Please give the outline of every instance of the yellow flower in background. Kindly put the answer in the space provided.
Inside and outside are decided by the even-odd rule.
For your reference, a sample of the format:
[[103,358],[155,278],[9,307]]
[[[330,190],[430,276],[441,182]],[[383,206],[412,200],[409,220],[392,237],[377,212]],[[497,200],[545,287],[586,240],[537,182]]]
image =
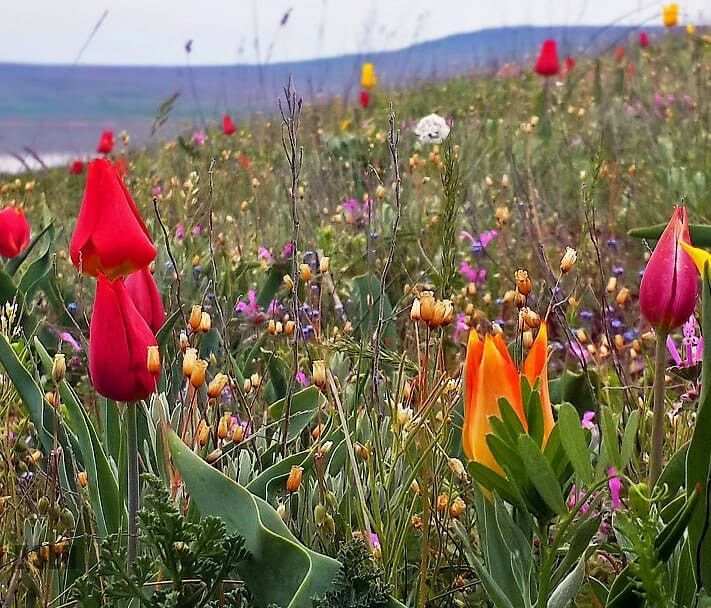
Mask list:
[[688,35],[694,35],[696,32],[696,26],[692,24],[688,24],[686,27],[686,31]]
[[678,24],[679,14],[679,8],[678,3],[674,2],[667,5],[663,6],[662,12],[663,24],[667,27],[673,27]]
[[373,62],[367,62],[363,64],[361,74],[361,85],[363,89],[368,90],[375,88],[377,84],[377,79]]

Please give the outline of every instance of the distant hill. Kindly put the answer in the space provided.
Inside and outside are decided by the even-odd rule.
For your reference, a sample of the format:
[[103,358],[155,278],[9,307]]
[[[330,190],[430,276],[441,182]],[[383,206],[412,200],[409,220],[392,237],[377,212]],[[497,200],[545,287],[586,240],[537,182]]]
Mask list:
[[[307,100],[339,96],[356,98],[362,55],[346,55],[338,57],[290,63],[204,67],[157,67],[55,66],[27,64],[0,64],[0,154],[26,155],[25,146],[41,155],[56,153],[84,154],[93,152],[101,128],[128,129],[134,142],[143,143],[149,141],[151,124],[159,104],[175,93],[179,94],[165,130],[173,132],[189,123],[214,122],[225,110],[237,116],[256,111],[272,111],[283,86],[291,73],[298,91]],[[400,87],[419,80],[439,79],[476,70],[493,68],[505,62],[530,62],[544,39],[550,37],[557,39],[561,56],[597,53],[624,40],[637,31],[632,27],[553,26],[549,27],[522,26],[483,30],[416,44],[401,50],[368,54],[367,59],[376,62],[381,87]],[[658,28],[646,28],[649,33],[658,33]]]

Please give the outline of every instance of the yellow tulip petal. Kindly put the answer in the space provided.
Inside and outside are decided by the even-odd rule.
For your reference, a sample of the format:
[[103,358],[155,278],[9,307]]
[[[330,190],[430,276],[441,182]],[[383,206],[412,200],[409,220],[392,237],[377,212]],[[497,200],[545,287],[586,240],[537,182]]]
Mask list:
[[680,244],[686,253],[691,257],[698,269],[702,277],[704,276],[704,268],[707,262],[711,264],[711,253],[699,248],[693,246],[680,240]]

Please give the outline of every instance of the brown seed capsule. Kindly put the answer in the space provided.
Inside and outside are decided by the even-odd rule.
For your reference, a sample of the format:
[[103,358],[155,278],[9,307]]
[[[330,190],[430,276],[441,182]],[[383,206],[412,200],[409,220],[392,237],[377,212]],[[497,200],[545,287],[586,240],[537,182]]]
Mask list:
[[86,471],[80,471],[77,475],[77,483],[80,487],[84,488],[87,486],[88,482],[88,476]]
[[187,348],[184,353],[183,366],[183,373],[185,377],[190,377],[194,369],[197,358],[197,350],[194,348]]
[[312,379],[315,385],[322,388],[326,388],[327,380],[326,369],[324,360],[313,360],[312,375]]
[[457,497],[452,503],[450,510],[450,515],[454,518],[459,518],[466,509],[466,505],[461,497]]
[[232,436],[232,440],[235,444],[241,442],[244,436],[244,429],[241,424],[237,424],[234,428]]
[[533,334],[530,330],[523,332],[522,336],[524,348],[530,348],[533,344],[534,341]]
[[419,298],[415,298],[412,304],[410,313],[410,317],[412,321],[417,321],[421,319],[421,302]]
[[576,250],[570,247],[566,247],[566,249],[560,263],[560,271],[564,274],[568,272],[572,269],[575,264],[577,260],[577,254]]
[[154,374],[158,374],[161,368],[160,355],[159,351],[158,346],[149,346],[147,354],[147,369],[149,373]]
[[447,509],[449,500],[448,501],[448,496],[445,494],[441,494],[438,496],[437,503],[437,511],[441,512]]
[[435,299],[433,293],[429,291],[424,291],[420,296],[420,317],[425,323],[429,323],[433,320],[435,305]]
[[201,317],[200,324],[199,328],[201,332],[205,333],[211,330],[211,318],[210,314],[206,312],[202,312]]
[[286,483],[286,488],[287,492],[294,493],[298,491],[302,481],[303,473],[303,467],[297,466],[292,466]]
[[208,361],[201,359],[196,359],[192,372],[190,376],[190,383],[193,387],[198,388],[204,385],[205,382],[206,372],[208,365]]
[[199,444],[204,447],[207,443],[209,438],[210,427],[204,419],[201,419],[198,424],[195,435],[198,440]]
[[231,423],[231,415],[227,413],[221,417],[219,421],[218,426],[217,434],[219,439],[224,439],[228,436],[229,432],[229,427]]
[[218,373],[208,385],[207,393],[208,397],[214,399],[220,396],[227,384],[229,380],[228,376],[222,373]]
[[53,362],[52,371],[52,378],[56,384],[60,384],[64,379],[66,375],[67,366],[66,365],[66,359],[65,354],[57,353],[54,358]]
[[516,288],[518,292],[524,296],[528,296],[532,290],[532,283],[530,279],[527,271],[523,269],[519,269],[514,273],[514,277],[516,284]]
[[190,315],[189,320],[189,325],[193,332],[199,332],[202,318],[202,309],[201,305],[197,304],[192,306]]

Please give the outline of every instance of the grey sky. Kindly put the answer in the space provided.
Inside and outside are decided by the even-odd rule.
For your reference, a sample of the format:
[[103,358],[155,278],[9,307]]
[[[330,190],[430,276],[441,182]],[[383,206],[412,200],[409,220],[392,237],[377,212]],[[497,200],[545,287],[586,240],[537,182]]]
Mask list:
[[[191,62],[195,64],[219,64],[285,61],[398,48],[452,34],[505,25],[659,24],[662,3],[642,0],[395,0],[115,0],[3,0],[0,9],[0,21],[6,25],[0,37],[0,61],[51,63],[73,63],[88,40],[80,60],[82,64],[170,65],[185,63],[184,43],[190,39],[194,40]],[[708,0],[681,0],[682,22],[708,22],[711,12]],[[106,10],[107,15],[91,39],[90,35]],[[280,21],[291,7],[288,22],[281,28]]]

